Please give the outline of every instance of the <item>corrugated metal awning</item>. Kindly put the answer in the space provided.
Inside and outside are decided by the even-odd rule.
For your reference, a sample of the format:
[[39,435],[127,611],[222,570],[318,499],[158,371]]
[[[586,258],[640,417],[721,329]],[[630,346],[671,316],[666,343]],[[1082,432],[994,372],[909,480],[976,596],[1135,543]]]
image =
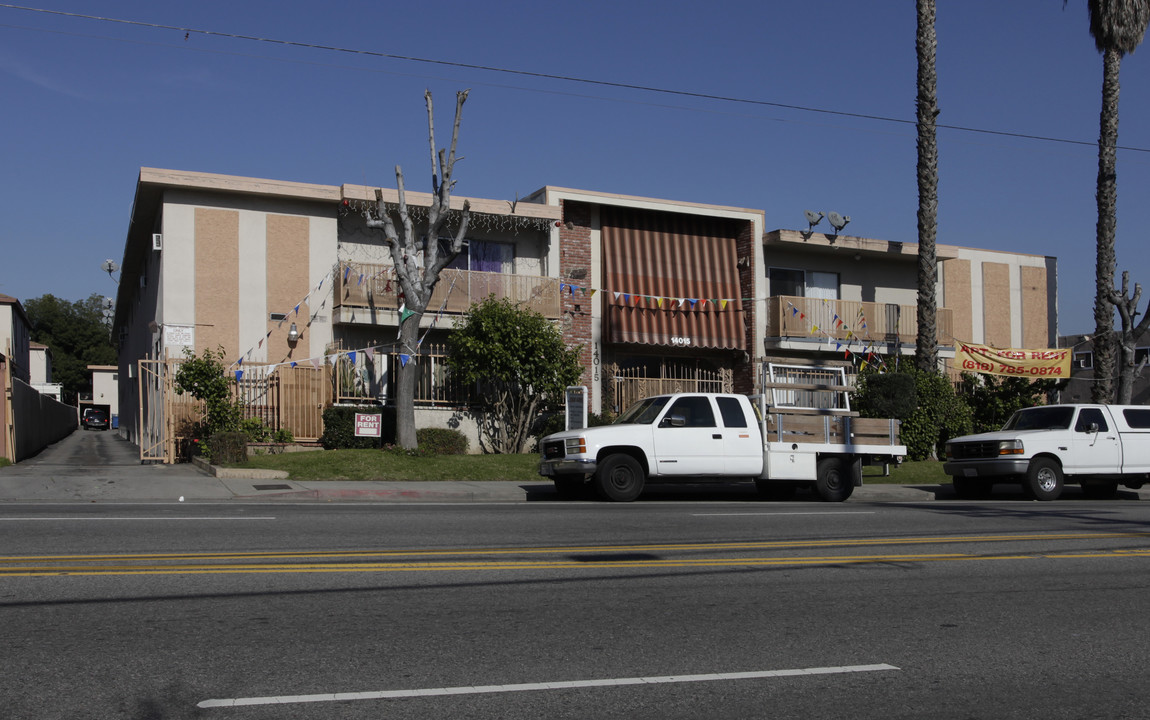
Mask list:
[[737,238],[740,224],[731,220],[603,206],[600,213],[604,264],[605,315],[607,338],[612,343],[632,343],[689,348],[745,349],[744,315],[737,264]]

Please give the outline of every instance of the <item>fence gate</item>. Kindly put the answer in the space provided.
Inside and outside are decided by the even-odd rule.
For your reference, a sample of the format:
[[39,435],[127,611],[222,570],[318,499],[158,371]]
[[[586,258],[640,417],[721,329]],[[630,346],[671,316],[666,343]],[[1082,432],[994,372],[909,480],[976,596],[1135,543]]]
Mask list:
[[175,449],[172,434],[171,414],[167,406],[167,402],[174,390],[173,374],[166,360],[138,360],[139,435],[140,461],[158,461],[166,463],[174,462]]

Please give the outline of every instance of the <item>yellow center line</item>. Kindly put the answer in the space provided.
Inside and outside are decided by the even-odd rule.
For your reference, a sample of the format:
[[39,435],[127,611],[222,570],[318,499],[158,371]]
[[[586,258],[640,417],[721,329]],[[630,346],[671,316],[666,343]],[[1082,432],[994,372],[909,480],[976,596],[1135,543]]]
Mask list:
[[75,555],[0,556],[0,563],[71,561],[199,560],[397,557],[460,557],[574,553],[609,553],[660,552],[694,550],[716,551],[727,550],[786,549],[968,543],[1096,539],[1127,539],[1150,538],[1150,533],[1055,533],[1051,534],[1022,534],[896,538],[865,538],[853,539],[653,544],[605,546],[600,545],[508,548],[350,551],[278,551]]

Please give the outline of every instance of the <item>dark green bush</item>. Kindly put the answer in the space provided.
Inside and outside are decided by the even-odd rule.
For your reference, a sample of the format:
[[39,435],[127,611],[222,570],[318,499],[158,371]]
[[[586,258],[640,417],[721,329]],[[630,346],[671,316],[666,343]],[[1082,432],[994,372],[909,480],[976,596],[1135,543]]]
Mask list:
[[224,464],[241,463],[247,461],[247,444],[250,440],[245,432],[220,432],[212,435],[207,441],[209,458],[213,464]]
[[915,378],[908,373],[889,372],[887,373],[875,373],[860,375],[860,392],[865,393],[867,409],[870,417],[906,419],[914,413],[917,407],[917,396]]
[[416,431],[417,442],[419,449],[429,454],[440,455],[461,455],[467,453],[469,445],[467,437],[458,430],[446,428],[421,428]]
[[[381,444],[393,443],[395,439],[395,409],[377,406],[333,406],[324,410],[323,415],[324,432],[319,440],[325,449],[378,448]],[[355,413],[382,414],[382,437],[355,437]]]

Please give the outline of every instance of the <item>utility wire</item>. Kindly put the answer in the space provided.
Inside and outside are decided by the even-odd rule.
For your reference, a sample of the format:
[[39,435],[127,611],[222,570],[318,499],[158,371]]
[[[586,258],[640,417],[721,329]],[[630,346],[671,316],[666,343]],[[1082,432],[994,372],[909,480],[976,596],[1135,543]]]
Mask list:
[[[833,110],[799,105],[619,82],[434,59],[280,39],[162,24],[0,3],[0,8],[19,10],[89,20],[181,32],[187,35],[193,34],[380,58],[406,61],[589,85],[655,93],[689,98],[767,107],[913,126],[917,126],[917,121],[878,115]],[[971,133],[1092,147],[1098,146],[1095,142],[955,125],[936,124],[936,128]],[[1150,154],[1150,148],[1118,145],[1116,149]]]

